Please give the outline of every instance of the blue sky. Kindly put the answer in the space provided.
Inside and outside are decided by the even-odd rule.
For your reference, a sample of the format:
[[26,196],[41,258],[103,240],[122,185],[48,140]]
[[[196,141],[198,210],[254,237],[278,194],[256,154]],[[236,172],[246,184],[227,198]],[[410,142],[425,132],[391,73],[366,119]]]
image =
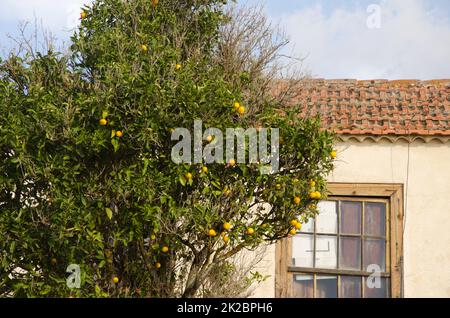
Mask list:
[[[264,5],[266,14],[285,31],[291,41],[286,51],[295,56],[306,57],[303,66],[305,71],[315,77],[371,79],[376,78],[397,79],[401,78],[418,79],[450,78],[450,1],[445,0],[286,0],[240,0],[238,5]],[[78,22],[80,6],[91,0],[2,0],[2,13],[0,17],[0,53],[5,54],[13,45],[6,35],[17,35],[19,22],[38,20],[60,40],[68,42],[72,30]]]
[[[365,10],[370,4],[378,4],[385,1],[365,0],[242,0],[238,3],[244,4],[255,5],[263,4],[273,16],[279,16],[294,11],[303,10],[306,8],[316,5],[320,5],[324,8],[324,12],[329,15],[334,11],[339,8],[347,10],[352,10],[356,8],[363,9]],[[426,9],[429,10],[434,8],[447,14],[447,18],[449,18],[450,10],[450,2],[447,0],[429,0],[427,1],[423,1]],[[404,5],[407,6],[410,0],[404,0]]]

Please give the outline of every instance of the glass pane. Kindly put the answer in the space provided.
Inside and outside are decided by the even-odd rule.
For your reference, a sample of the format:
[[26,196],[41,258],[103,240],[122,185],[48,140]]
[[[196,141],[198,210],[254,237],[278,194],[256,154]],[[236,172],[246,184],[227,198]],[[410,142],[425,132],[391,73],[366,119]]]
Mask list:
[[339,258],[339,267],[343,269],[354,269],[359,270],[361,267],[361,239],[358,237],[340,237]]
[[317,235],[316,238],[316,262],[315,266],[318,268],[333,269],[337,268],[337,237],[333,236],[327,236]]
[[314,248],[313,235],[307,234],[297,234],[292,239],[292,265],[299,267],[313,267],[313,252]]
[[333,234],[337,233],[337,220],[336,201],[323,201],[318,204],[318,209],[319,213],[316,218],[317,226],[317,233],[322,233]]
[[386,204],[379,202],[380,203],[374,202],[365,202],[365,207],[364,224],[365,222],[364,231],[365,235],[375,236],[379,236],[384,237],[386,233],[385,229],[386,225]]
[[340,298],[361,298],[362,287],[361,285],[362,281],[361,277],[355,276],[341,276],[340,279],[341,279],[340,284]]
[[361,214],[362,206],[361,202],[341,201],[341,209],[340,232],[344,234],[361,234]]
[[331,276],[317,275],[316,278],[316,298],[337,298],[337,276]]
[[301,231],[301,232],[305,232],[312,233],[314,232],[314,219],[310,218],[306,224],[302,224]]
[[364,269],[366,271],[368,266],[374,264],[380,266],[381,271],[385,271],[385,244],[385,240],[371,239],[364,239],[364,259],[363,263]]
[[294,274],[293,277],[292,293],[292,297],[297,298],[313,298],[313,292],[314,280],[313,275]]
[[384,278],[366,277],[368,278],[364,278],[364,297],[367,298],[386,298],[390,297],[389,286],[389,280],[388,278]]

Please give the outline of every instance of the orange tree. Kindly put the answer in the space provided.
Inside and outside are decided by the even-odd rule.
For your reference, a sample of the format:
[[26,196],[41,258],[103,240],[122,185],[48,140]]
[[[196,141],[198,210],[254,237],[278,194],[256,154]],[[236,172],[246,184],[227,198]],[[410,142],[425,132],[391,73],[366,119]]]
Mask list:
[[[316,214],[316,202],[326,195],[325,176],[333,168],[332,134],[321,129],[319,119],[299,119],[293,111],[278,112],[281,103],[253,98],[248,89],[253,79],[247,72],[229,75],[216,57],[221,48],[221,27],[230,21],[224,13],[225,0],[132,0],[98,0],[82,10],[80,27],[73,36],[70,55],[52,52],[12,55],[0,62],[0,296],[153,297],[178,296],[192,297],[204,295],[202,287],[215,265],[224,263],[241,251],[294,234],[303,222]],[[195,119],[202,119],[205,126],[224,130],[229,127],[278,127],[281,135],[280,172],[262,175],[257,164],[219,163],[209,164],[175,164],[171,159],[171,130],[177,127],[191,128]],[[66,285],[66,269],[69,264],[79,264],[81,271],[81,287],[73,290]],[[257,208],[260,203],[270,203],[271,209]]]

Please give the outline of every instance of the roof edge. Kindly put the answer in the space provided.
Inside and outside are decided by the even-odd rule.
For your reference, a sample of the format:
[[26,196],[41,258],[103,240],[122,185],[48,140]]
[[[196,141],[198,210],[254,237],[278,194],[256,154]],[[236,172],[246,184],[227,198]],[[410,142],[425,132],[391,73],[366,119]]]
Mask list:
[[430,135],[432,136],[414,135],[359,135],[341,134],[337,134],[337,140],[343,142],[354,141],[362,143],[368,141],[376,143],[384,141],[387,141],[391,143],[403,142],[407,143],[411,143],[419,141],[425,143],[438,142],[443,144],[450,143],[450,136],[438,136]]

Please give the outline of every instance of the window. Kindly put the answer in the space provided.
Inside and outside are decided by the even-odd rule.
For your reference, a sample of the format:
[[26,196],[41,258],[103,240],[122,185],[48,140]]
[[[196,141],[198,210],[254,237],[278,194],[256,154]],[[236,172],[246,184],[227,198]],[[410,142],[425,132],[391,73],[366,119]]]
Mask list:
[[332,192],[327,201],[320,202],[318,206],[320,213],[315,219],[304,225],[296,235],[284,240],[277,245],[277,265],[276,292],[278,297],[311,298],[370,298],[401,297],[402,205],[402,185],[372,185],[330,184],[328,189]]

